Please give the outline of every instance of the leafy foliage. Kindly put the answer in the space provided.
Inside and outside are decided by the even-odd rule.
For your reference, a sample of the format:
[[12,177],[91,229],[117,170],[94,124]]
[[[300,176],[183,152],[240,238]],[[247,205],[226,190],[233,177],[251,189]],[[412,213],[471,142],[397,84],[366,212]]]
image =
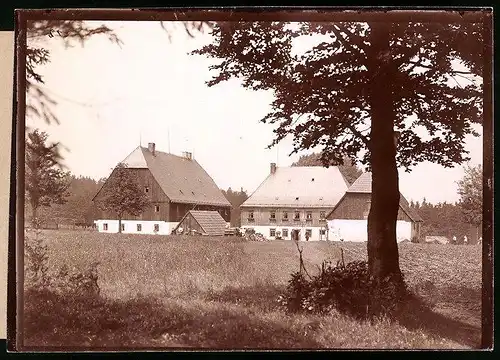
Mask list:
[[[43,222],[49,222],[50,220],[62,225],[68,225],[83,224],[88,225],[92,224],[93,220],[97,219],[99,210],[93,204],[92,199],[104,183],[105,179],[95,180],[88,177],[77,177],[70,173],[69,178],[68,196],[64,204],[53,204],[51,207],[41,208],[38,213],[38,218]],[[29,204],[26,204],[29,209]]]
[[465,174],[463,178],[458,183],[458,192],[461,198],[459,204],[459,205],[462,210],[466,220],[469,224],[479,225],[482,221],[483,199],[483,174],[481,165],[473,166],[467,164],[464,168]]
[[60,165],[61,157],[58,143],[47,144],[48,135],[36,129],[28,133],[26,144],[25,179],[26,195],[32,211],[32,220],[36,221],[38,207],[43,206],[48,207],[52,204],[62,204],[66,202],[69,184],[68,179],[69,173],[61,170]]
[[[232,78],[240,78],[244,87],[254,90],[273,90],[275,97],[271,111],[261,121],[277,125],[276,137],[271,146],[290,135],[294,138],[294,152],[318,146],[322,148],[322,162],[342,161],[344,155],[355,160],[362,150],[370,150],[370,118],[372,110],[369,99],[369,82],[374,70],[369,55],[373,40],[370,36],[372,24],[358,23],[298,23],[292,24],[281,22],[233,22],[217,24],[213,31],[213,43],[193,52],[220,60],[209,68],[216,74],[207,84],[212,86]],[[400,166],[409,167],[423,160],[433,161],[447,167],[467,160],[464,142],[466,134],[475,134],[471,125],[481,123],[482,87],[473,77],[482,75],[482,42],[481,25],[465,23],[454,24],[436,23],[393,23],[390,30],[390,53],[383,54],[395,72],[394,76],[387,79],[387,85],[393,89],[394,101],[392,105],[395,111],[394,127],[400,132],[397,157]],[[318,35],[325,40],[304,53],[296,53],[295,46],[302,38]],[[457,85],[456,77],[467,77],[467,86]],[[460,60],[468,69],[461,71],[454,66]],[[416,132],[417,127],[427,130],[427,138]],[[369,163],[369,151],[361,158],[362,163]]]
[[[338,166],[341,173],[346,179],[350,185],[362,174],[362,170],[358,168],[352,160],[345,156],[342,164],[338,163],[330,164]],[[321,160],[321,154],[317,153],[310,153],[312,154],[302,155],[297,162],[293,162],[291,166],[322,166],[324,165]]]
[[[336,311],[358,318],[363,319],[376,316],[391,315],[397,310],[398,301],[401,301],[406,293],[405,289],[398,289],[392,286],[391,282],[387,281],[383,286],[384,291],[373,294],[374,287],[368,272],[367,262],[363,261],[353,261],[346,264],[338,262],[335,266],[330,262],[324,262],[320,274],[309,279],[301,272],[293,273],[289,281],[283,303],[290,312],[304,312],[324,314]],[[378,312],[371,312],[372,304],[376,301],[382,304]]]
[[124,163],[118,164],[101,189],[101,193],[96,201],[98,206],[101,210],[114,212],[118,216],[120,223],[119,230],[121,233],[121,220],[125,214],[129,214],[133,216],[138,216],[144,211],[149,204],[149,199],[139,185],[137,178],[134,172],[129,170]]

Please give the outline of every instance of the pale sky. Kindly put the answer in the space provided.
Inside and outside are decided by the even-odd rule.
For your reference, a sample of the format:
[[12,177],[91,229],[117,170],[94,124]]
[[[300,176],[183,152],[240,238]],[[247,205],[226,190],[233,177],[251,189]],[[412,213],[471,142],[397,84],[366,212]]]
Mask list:
[[[288,157],[292,149],[291,138],[270,150],[265,149],[272,140],[274,126],[258,121],[269,112],[272,95],[268,92],[257,92],[244,89],[237,79],[209,88],[204,83],[212,77],[208,67],[213,60],[187,53],[211,41],[209,34],[198,36],[194,39],[189,38],[180,27],[171,31],[171,41],[158,22],[118,22],[109,24],[116,32],[124,44],[120,47],[111,43],[105,36],[95,36],[82,46],[76,45],[66,50],[58,37],[47,38],[45,46],[51,50],[51,63],[37,68],[44,78],[48,90],[58,102],[56,112],[62,124],[48,126],[41,120],[27,120],[27,124],[48,132],[50,141],[61,141],[70,151],[64,152],[66,165],[73,174],[99,178],[108,176],[112,168],[142,142],[143,147],[154,141],[158,150],[180,155],[184,151],[190,151],[221,189],[244,189],[252,193],[269,173],[269,164],[276,161],[279,166],[290,166],[304,152]],[[408,200],[420,200],[424,198],[433,203],[458,201],[456,182],[464,175],[461,166],[449,169],[427,162],[415,166],[410,174],[400,171],[400,190]],[[482,137],[470,137],[467,142],[472,164],[482,163]],[[312,45],[303,43],[304,49]]]

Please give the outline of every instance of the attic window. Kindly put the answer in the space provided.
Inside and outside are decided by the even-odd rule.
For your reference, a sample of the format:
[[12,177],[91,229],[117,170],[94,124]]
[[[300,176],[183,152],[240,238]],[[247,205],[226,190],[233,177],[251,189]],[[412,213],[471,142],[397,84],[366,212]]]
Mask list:
[[323,200],[323,197],[320,197],[319,200]]
[[313,177],[311,181],[314,182],[315,180]]
[[296,197],[295,200],[299,200],[299,197]]

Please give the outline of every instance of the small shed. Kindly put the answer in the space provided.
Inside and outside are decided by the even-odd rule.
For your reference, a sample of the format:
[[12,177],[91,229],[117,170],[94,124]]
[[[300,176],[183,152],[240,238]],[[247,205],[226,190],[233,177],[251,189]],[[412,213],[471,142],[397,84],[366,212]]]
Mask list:
[[195,233],[212,236],[224,236],[227,225],[226,221],[223,218],[218,211],[189,210],[174,229],[174,233],[181,234],[191,234]]

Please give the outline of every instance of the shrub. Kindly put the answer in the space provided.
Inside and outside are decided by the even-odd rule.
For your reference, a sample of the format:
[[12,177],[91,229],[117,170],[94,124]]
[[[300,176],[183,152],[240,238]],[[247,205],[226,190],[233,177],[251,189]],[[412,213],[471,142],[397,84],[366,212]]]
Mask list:
[[383,315],[389,315],[395,312],[405,290],[401,288],[401,284],[387,279],[377,286],[369,277],[367,263],[363,261],[354,261],[346,264],[340,263],[333,265],[329,262],[324,262],[320,274],[308,279],[303,272],[293,273],[287,287],[285,296],[280,298],[281,304],[286,306],[287,310],[293,312],[307,312],[325,314],[334,310],[358,318],[377,317]]
[[46,290],[61,294],[68,294],[89,295],[94,296],[100,294],[100,289],[98,283],[98,262],[92,263],[87,269],[83,270],[74,268],[70,269],[67,265],[63,265],[56,273],[50,273],[48,264],[49,258],[47,252],[48,249],[39,235],[39,231],[34,229],[34,234],[26,234],[25,239],[25,288],[30,289]]

